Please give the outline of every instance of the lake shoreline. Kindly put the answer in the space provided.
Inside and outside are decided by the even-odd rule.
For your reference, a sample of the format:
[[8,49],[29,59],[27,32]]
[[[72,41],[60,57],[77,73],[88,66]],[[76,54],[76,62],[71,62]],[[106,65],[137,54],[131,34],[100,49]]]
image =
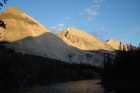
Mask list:
[[[59,83],[70,82],[80,81],[87,80],[96,80],[96,77],[95,79],[93,78],[89,78],[87,79],[81,79],[69,80],[62,80],[58,81],[46,82],[39,83],[36,85],[46,85]],[[102,79],[97,79],[100,80]]]
[[[47,85],[60,83],[71,82],[81,81],[86,80],[95,80],[97,79],[90,78],[88,79],[82,79],[76,80],[78,79],[72,80],[62,80],[58,81],[46,82],[37,83],[27,84],[26,82],[22,88],[31,87],[31,86],[40,85],[46,86]],[[21,86],[21,84],[17,83],[15,84],[10,84],[0,85],[0,89],[1,91],[5,91],[6,89],[6,91],[9,90],[18,90]]]

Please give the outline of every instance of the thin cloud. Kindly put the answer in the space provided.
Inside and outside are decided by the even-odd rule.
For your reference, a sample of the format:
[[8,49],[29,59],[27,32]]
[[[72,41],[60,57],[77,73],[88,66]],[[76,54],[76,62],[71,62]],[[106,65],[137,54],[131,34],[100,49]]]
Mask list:
[[129,38],[129,36],[122,36],[118,37],[119,41],[121,39]]
[[102,39],[105,34],[107,34],[106,30],[105,32],[106,28],[105,26],[104,28],[100,28],[100,30],[99,31],[95,31],[91,32],[92,35],[102,40],[104,39]]
[[104,0],[93,0],[94,3],[106,1]]
[[101,33],[105,31],[106,29],[106,27],[102,28],[100,28],[100,31]]
[[98,11],[98,10],[100,7],[100,3],[106,0],[93,0],[93,1],[90,6],[91,7],[88,7],[82,10],[84,11],[80,12],[79,11],[79,15],[87,15],[88,17],[87,16],[87,21],[92,21],[95,16],[99,14]]
[[88,8],[84,9],[84,12],[88,13],[88,15],[94,16],[98,14],[97,9],[101,6],[98,4],[94,5],[93,5]]
[[57,24],[57,26],[56,26],[51,27],[50,31],[51,29],[51,32],[56,33],[61,31],[64,30],[64,24],[60,23],[62,24]]
[[69,28],[76,28],[75,23],[75,22],[71,23],[66,27]]
[[86,20],[91,21],[93,20],[93,18],[89,18]]
[[57,27],[54,26],[52,27],[51,28],[51,29],[55,29]]
[[63,24],[58,24],[58,27],[63,27],[65,25]]
[[119,36],[118,38],[119,40],[124,39],[128,39],[133,37],[139,34],[140,34],[140,27],[138,27],[133,29],[132,29],[128,31],[124,34]]
[[68,16],[64,19],[70,19],[70,17]]
[[106,4],[106,7],[112,7],[110,5]]
[[101,38],[102,36],[98,31],[94,31],[93,30],[92,35],[96,37]]
[[84,13],[80,12],[79,15],[82,15]]

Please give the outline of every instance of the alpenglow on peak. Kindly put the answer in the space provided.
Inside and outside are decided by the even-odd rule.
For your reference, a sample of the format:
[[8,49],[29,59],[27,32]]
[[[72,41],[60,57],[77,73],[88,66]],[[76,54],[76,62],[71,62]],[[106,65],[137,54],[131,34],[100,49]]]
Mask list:
[[4,12],[10,12],[18,14],[27,14],[21,10],[20,9],[13,6],[9,6]]

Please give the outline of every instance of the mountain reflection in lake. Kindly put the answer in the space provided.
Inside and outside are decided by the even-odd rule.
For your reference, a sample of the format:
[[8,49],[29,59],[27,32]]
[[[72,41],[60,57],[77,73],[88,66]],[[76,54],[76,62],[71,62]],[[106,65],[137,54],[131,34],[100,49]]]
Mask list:
[[104,90],[100,84],[96,84],[100,82],[100,80],[84,80],[82,81],[76,81],[66,82],[53,84],[45,85],[38,85],[30,87],[22,88],[23,89],[19,92],[21,93],[105,93]]

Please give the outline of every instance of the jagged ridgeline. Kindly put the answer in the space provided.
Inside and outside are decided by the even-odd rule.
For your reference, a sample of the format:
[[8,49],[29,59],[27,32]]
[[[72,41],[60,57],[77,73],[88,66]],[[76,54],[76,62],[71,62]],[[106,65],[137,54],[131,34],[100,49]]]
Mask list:
[[113,48],[109,45],[97,38],[96,37],[89,34],[81,30],[76,29],[72,28],[68,28],[62,32],[58,33],[57,34],[58,38],[59,37],[68,44],[68,45],[73,46],[80,49],[85,50],[96,50],[100,51],[104,50],[103,51],[105,50],[110,51],[114,51],[114,48]]
[[[14,7],[8,7],[7,9],[0,14],[0,18],[6,23],[6,29],[0,28],[0,41],[7,41],[11,43],[7,45],[4,45],[8,48],[10,48],[14,49],[19,52],[23,52],[27,54],[35,55],[45,57],[51,58],[64,61],[70,63],[85,63],[90,64],[96,66],[100,66],[101,68],[103,61],[103,54],[94,52],[92,51],[95,49],[98,51],[100,49],[109,51],[110,49],[112,50],[114,49],[105,43],[90,35],[79,30],[75,30],[73,31],[78,32],[74,34],[78,34],[79,32],[79,36],[83,35],[87,37],[85,38],[83,37],[77,37],[79,38],[79,42],[78,45],[71,45],[67,42],[71,42],[68,39],[66,43],[64,39],[52,33],[44,26],[38,22],[34,19],[27,15],[26,13],[19,9]],[[70,30],[67,35],[68,38],[73,30]],[[89,36],[90,38],[87,40],[85,39]],[[79,48],[81,47],[77,47],[81,45],[83,47]],[[99,46],[94,46],[94,45],[98,45]],[[76,40],[73,41],[77,42]],[[87,41],[89,41],[90,39],[90,42]],[[91,49],[90,47],[91,44]]]
[[65,30],[57,34],[56,35],[50,32],[49,29],[41,24],[21,10],[17,8],[9,6],[5,11],[4,11],[0,14],[0,18],[6,23],[6,29],[0,27],[0,41],[6,41],[11,43],[7,45],[5,45],[5,47],[15,49],[15,51],[33,55],[45,57],[59,60],[64,61],[70,63],[83,63],[90,64],[94,66],[102,67],[104,58],[103,57],[103,53],[109,53],[114,54],[115,48],[114,46],[113,48],[114,43],[107,43],[100,40],[94,36],[91,35],[81,30],[76,29],[72,28],[68,28]]

